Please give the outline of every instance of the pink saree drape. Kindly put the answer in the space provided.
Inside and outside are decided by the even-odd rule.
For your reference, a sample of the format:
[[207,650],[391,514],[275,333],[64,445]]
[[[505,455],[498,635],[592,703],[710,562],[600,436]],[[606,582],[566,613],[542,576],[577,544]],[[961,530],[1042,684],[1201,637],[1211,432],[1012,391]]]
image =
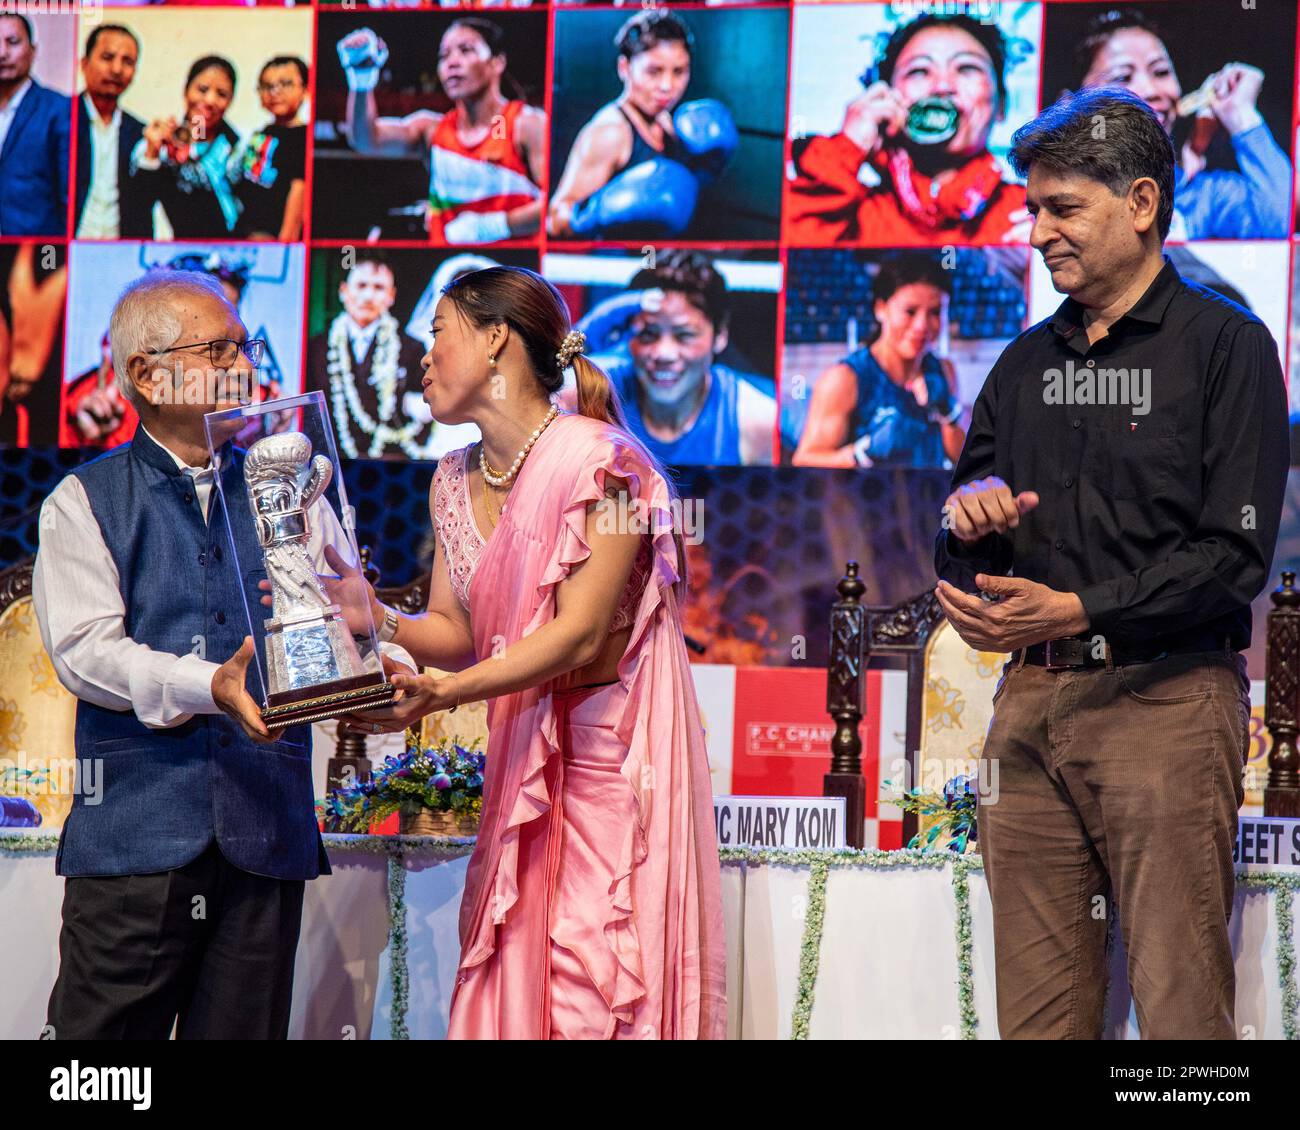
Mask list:
[[460,910],[461,952],[448,1038],[723,1038],[725,1034],[725,949],[711,789],[703,732],[673,589],[678,571],[667,485],[620,429],[580,415],[562,415],[542,434],[525,463],[498,525],[484,549],[470,588],[470,614],[478,656],[487,657],[555,618],[555,588],[590,551],[585,539],[588,504],[602,498],[606,473],[627,480],[654,547],[653,572],[642,593],[617,683],[592,690],[553,693],[549,684],[490,700],[483,816]]

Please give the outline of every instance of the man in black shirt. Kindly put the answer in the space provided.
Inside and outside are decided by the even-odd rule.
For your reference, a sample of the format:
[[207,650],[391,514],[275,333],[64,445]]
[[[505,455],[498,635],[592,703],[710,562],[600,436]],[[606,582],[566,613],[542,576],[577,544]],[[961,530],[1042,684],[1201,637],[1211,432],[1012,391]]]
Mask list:
[[1251,704],[1242,650],[1250,641],[1250,604],[1269,579],[1288,466],[1287,401],[1276,345],[1259,318],[1210,290],[1184,281],[1161,252],[1172,214],[1174,155],[1168,136],[1146,105],[1125,91],[1102,87],[1066,97],[1015,133],[1010,161],[1027,180],[1032,239],[1066,300],[1054,315],[1019,336],[996,361],[975,406],[936,548],[939,603],[961,638],[980,651],[1013,652],[995,695],[995,713],[982,753],[979,830],[994,915],[999,1026],[1002,1037],[1099,1038],[1103,1022],[1107,918],[1118,909],[1140,1027],[1145,1038],[1234,1038],[1234,969],[1227,928],[1234,892],[1232,856]]

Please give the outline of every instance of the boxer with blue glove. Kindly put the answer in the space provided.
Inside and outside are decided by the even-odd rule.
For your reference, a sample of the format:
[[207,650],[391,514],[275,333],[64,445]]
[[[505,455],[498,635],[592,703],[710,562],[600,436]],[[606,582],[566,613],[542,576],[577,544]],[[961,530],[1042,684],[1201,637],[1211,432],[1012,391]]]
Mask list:
[[876,465],[935,467],[957,460],[966,436],[960,422],[965,411],[954,392],[958,380],[951,361],[936,354],[952,289],[952,278],[935,253],[911,252],[884,259],[873,282],[873,311],[878,330],[869,341],[826,369],[815,382],[799,441],[791,462],[798,466],[865,467]]
[[619,98],[603,106],[578,133],[552,197],[548,215],[548,233],[557,238],[592,239],[654,239],[681,235],[692,225],[700,191],[720,174],[737,147],[738,133],[731,113],[715,98],[680,103],[689,83],[693,36],[681,17],[661,9],[642,11],[627,21],[614,39],[619,52],[616,70],[624,88]]

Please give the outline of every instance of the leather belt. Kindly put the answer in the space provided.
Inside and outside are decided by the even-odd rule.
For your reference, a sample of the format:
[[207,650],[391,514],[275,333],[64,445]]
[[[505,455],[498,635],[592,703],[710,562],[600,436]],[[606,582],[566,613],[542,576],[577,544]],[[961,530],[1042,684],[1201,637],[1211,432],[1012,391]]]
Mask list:
[[[1067,637],[1033,645],[1024,649],[1024,662],[1054,670],[1096,667],[1105,667],[1107,663],[1107,646],[1099,647],[1094,638]],[[1207,633],[1203,636],[1181,641],[1174,645],[1135,644],[1109,647],[1110,663],[1115,666],[1150,662],[1175,655],[1201,652],[1232,651],[1228,637]]]

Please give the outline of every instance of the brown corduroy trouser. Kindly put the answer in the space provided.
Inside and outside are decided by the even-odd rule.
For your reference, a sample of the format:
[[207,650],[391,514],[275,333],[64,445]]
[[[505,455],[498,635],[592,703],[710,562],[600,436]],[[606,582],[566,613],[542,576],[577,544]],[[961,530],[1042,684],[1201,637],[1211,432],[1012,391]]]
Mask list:
[[1228,930],[1235,886],[1232,855],[1248,745],[1249,687],[1244,657],[1228,650],[1173,656],[1142,664],[1059,670],[1024,663],[1022,651],[1007,666],[995,696],[995,710],[981,758],[978,838],[993,908],[998,1022],[1002,1038],[1100,1039],[1104,1020],[1107,921],[1113,897],[1127,951],[1130,984],[1143,1039],[1234,1038],[1235,977]]

